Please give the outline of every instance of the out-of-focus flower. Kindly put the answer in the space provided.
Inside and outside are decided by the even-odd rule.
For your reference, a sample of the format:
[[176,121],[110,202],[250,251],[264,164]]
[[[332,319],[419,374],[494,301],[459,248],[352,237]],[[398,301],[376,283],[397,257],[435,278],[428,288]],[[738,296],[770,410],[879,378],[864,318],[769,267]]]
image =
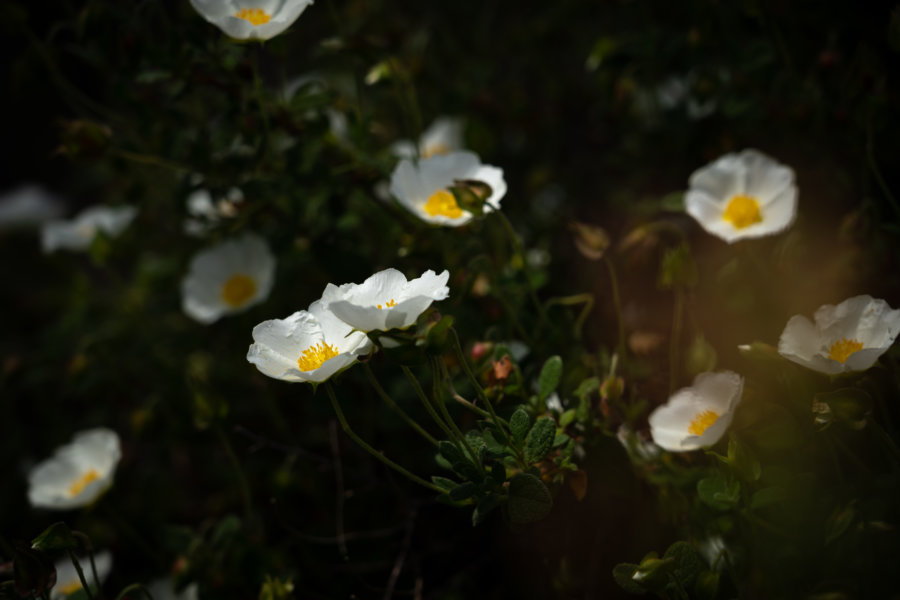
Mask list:
[[417,165],[408,159],[400,160],[391,177],[391,192],[401,204],[424,221],[439,225],[460,226],[469,222],[474,215],[459,206],[455,197],[448,188],[458,180],[472,180],[484,182],[491,187],[491,193],[485,201],[484,212],[499,210],[501,200],[507,189],[502,169],[487,165],[482,165],[478,156],[470,152],[464,151],[441,155],[437,155],[419,161]]
[[57,449],[52,457],[41,462],[32,469],[28,475],[29,487],[28,496],[31,506],[56,510],[64,510],[83,507],[92,503],[112,485],[115,469],[121,457],[119,438],[115,431],[104,428],[97,428],[76,433],[72,442]]
[[127,206],[114,207],[106,206],[95,206],[85,209],[70,221],[60,220],[46,221],[42,227],[41,236],[43,251],[49,253],[61,248],[72,250],[87,250],[98,232],[102,232],[108,236],[113,237],[120,235],[129,225],[137,215],[138,211],[137,207]]
[[847,299],[837,305],[823,305],[814,314],[815,324],[801,314],[791,317],[779,339],[778,352],[785,358],[808,368],[831,375],[847,372],[867,370],[892,345],[900,331],[900,310],[891,309],[886,301],[867,295],[861,295]]
[[164,577],[151,582],[147,587],[154,600],[197,600],[198,596],[198,585],[195,583],[188,584],[181,592],[176,592],[173,577]]
[[227,35],[235,39],[248,40],[266,40],[278,35],[288,28],[312,2],[312,0],[191,0],[191,4],[199,14],[209,22],[217,26]]
[[352,365],[358,358],[371,352],[373,345],[364,332],[354,331],[352,327],[338,318],[327,306],[326,302],[321,299],[312,303],[307,310],[296,312],[285,319],[268,320],[254,327],[252,334],[254,342],[248,350],[247,360],[256,366],[259,371],[270,377],[291,382],[301,382],[320,383]]
[[[60,560],[56,564],[56,583],[50,593],[51,600],[61,600],[75,595],[83,590],[82,584],[77,571],[69,558]],[[94,554],[94,563],[96,567],[99,582],[95,582],[89,556],[78,557],[85,579],[92,590],[96,591],[101,584],[107,579],[112,567],[112,555],[108,550]]]
[[244,200],[243,192],[238,188],[232,187],[221,197],[214,201],[212,195],[209,190],[201,188],[194,191],[187,198],[187,211],[192,216],[184,221],[184,231],[189,235],[197,237],[205,235],[218,223],[224,218],[232,218],[237,215],[238,207]]
[[35,184],[24,184],[3,194],[0,198],[0,230],[31,227],[53,219],[57,219],[63,214],[64,208],[62,202],[43,188]]
[[654,460],[660,453],[660,447],[623,423],[617,430],[617,438],[622,446],[628,453],[632,460],[649,461]]
[[273,285],[276,261],[264,239],[254,234],[245,234],[238,238],[226,241],[196,254],[191,261],[188,273],[182,281],[182,308],[189,316],[202,323],[209,324],[228,314],[241,312],[265,300],[268,296]]
[[688,451],[712,445],[720,439],[732,421],[734,409],[740,400],[743,388],[743,379],[736,373],[729,371],[715,372],[697,374],[692,386],[677,391],[666,404],[658,407],[651,413],[649,420],[651,435],[655,443],[665,449],[673,452]]
[[399,158],[415,159],[418,150],[418,157],[424,159],[439,155],[443,155],[458,151],[463,150],[463,121],[458,118],[453,118],[444,116],[437,119],[423,132],[419,140],[418,147],[411,140],[401,140],[392,145],[391,150],[393,154]]
[[779,233],[791,225],[796,217],[797,193],[792,169],[755,150],[749,149],[737,154],[728,154],[694,172],[690,178],[690,188],[685,197],[686,212],[694,217],[706,231],[730,243],[746,238],[755,238]]
[[408,281],[400,271],[390,268],[372,275],[361,284],[345,284],[338,286],[329,283],[321,297],[336,316],[355,329],[366,332],[374,330],[404,329],[415,323],[417,318],[435,301],[447,298],[450,291],[446,284],[450,274],[446,269],[440,275],[429,269],[420,277]]

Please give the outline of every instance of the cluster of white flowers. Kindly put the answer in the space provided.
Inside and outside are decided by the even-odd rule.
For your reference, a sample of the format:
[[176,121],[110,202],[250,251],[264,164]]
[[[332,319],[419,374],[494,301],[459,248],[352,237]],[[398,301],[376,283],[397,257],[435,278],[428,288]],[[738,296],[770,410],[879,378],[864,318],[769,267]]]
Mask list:
[[411,326],[433,301],[445,299],[450,294],[446,284],[450,275],[446,270],[438,276],[431,269],[418,278],[408,281],[402,273],[394,269],[387,269],[373,275],[361,284],[328,285],[321,298],[310,305],[307,310],[297,311],[285,319],[272,319],[257,325],[252,331],[253,341],[246,358],[267,376],[291,382],[320,383],[352,365],[360,357],[368,354],[375,348],[365,332],[377,330],[402,329]]

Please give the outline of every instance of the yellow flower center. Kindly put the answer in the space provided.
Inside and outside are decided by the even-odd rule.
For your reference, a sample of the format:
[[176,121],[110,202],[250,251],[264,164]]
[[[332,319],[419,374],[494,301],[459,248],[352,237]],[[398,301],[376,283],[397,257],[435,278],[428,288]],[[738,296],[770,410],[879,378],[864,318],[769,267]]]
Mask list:
[[228,305],[234,308],[242,306],[254,296],[256,292],[256,283],[251,277],[241,274],[236,274],[229,278],[224,284],[221,291],[221,295],[224,302]]
[[381,309],[383,309],[383,307],[391,307],[396,306],[396,302],[393,298],[387,302],[384,306],[381,304],[376,305],[376,308],[380,310]]
[[421,158],[426,159],[433,156],[438,155],[445,155],[450,153],[451,151],[450,147],[442,143],[434,144],[426,147],[422,153]]
[[697,414],[691,422],[688,428],[689,434],[700,436],[719,419],[719,414],[711,410],[706,410]]
[[758,201],[753,197],[740,194],[732,197],[722,216],[723,220],[730,222],[737,229],[742,229],[756,223],[762,222],[762,218],[760,214]]
[[430,216],[444,216],[453,219],[457,219],[463,216],[463,212],[458,205],[453,195],[447,190],[442,189],[434,192],[428,199],[423,208],[426,213]]
[[298,361],[299,370],[304,371],[311,371],[319,368],[327,361],[339,354],[335,347],[319,341],[319,343],[310,347],[303,351]]
[[79,579],[76,579],[64,584],[58,584],[57,588],[63,595],[68,596],[73,594],[83,589],[81,583]]
[[90,469],[75,481],[71,484],[68,490],[69,497],[74,497],[78,495],[91,483],[100,478],[100,474],[94,469]]
[[842,338],[832,344],[827,358],[843,363],[853,354],[863,348],[863,344],[861,342],[851,339]]
[[245,20],[256,26],[262,25],[268,23],[272,17],[263,10],[258,8],[252,9],[245,8],[236,12],[234,16],[237,18]]

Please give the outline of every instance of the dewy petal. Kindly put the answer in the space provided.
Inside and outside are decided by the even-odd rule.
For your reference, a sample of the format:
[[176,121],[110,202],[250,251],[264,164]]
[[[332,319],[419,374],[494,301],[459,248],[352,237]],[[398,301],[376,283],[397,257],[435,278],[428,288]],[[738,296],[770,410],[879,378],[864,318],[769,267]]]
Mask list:
[[252,335],[254,342],[248,350],[247,360],[256,366],[264,374],[274,378],[298,381],[300,377],[287,374],[298,369],[297,361],[305,349],[324,341],[321,325],[316,317],[308,311],[297,311],[285,319],[272,319],[259,324],[253,330]]

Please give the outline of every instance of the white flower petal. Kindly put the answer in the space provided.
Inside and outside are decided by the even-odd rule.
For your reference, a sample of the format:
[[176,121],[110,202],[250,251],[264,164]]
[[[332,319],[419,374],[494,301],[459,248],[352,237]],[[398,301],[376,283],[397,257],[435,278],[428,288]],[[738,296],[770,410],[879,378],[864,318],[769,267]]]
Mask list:
[[[190,0],[195,10],[209,22],[215,25],[232,38],[239,39],[253,39],[264,40],[272,38],[286,30],[312,2],[312,0],[199,0]],[[269,18],[268,22],[255,25],[246,19],[237,17],[237,12],[243,9],[259,9],[264,11]]]

